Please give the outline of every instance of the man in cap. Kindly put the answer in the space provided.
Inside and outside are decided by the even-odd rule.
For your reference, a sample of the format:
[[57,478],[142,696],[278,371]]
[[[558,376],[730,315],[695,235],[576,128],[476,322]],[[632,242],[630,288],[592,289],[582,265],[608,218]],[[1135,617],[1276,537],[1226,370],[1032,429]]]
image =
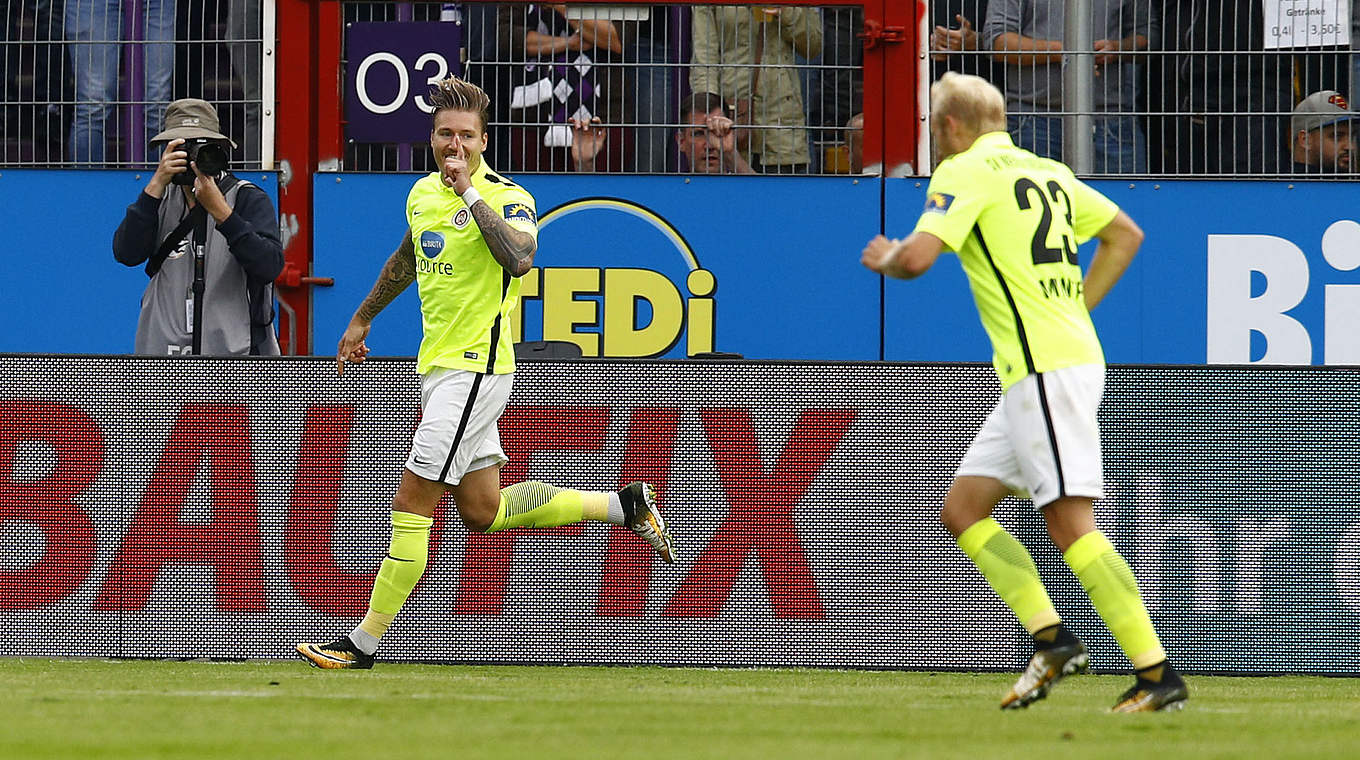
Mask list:
[[227,171],[228,153],[236,144],[222,133],[215,108],[205,101],[191,98],[174,101],[166,109],[163,131],[151,139],[151,145],[164,148],[157,168],[138,199],[130,206],[113,239],[114,258],[129,267],[144,263],[151,280],[142,301],[134,349],[137,354],[276,355],[280,352],[274,328],[274,282],[284,265],[275,206],[263,190]]
[[1346,98],[1334,90],[1323,90],[1309,95],[1294,108],[1290,120],[1291,149],[1294,174],[1348,174],[1353,171],[1352,156],[1354,151],[1351,122],[1358,115],[1349,109]]

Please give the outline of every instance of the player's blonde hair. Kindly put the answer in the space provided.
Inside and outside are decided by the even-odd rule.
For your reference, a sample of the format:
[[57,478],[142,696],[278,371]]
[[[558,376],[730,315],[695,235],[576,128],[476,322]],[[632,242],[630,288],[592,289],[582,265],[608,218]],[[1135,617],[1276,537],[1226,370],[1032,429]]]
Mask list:
[[473,112],[478,115],[483,132],[485,131],[489,118],[489,97],[479,86],[454,75],[449,76],[432,85],[427,100],[434,109],[432,118],[443,110],[452,110]]
[[950,72],[946,72],[930,89],[932,116],[939,119],[948,114],[958,120],[962,126],[978,134],[995,131],[1005,131],[1007,127],[1004,96],[996,87],[981,77]]

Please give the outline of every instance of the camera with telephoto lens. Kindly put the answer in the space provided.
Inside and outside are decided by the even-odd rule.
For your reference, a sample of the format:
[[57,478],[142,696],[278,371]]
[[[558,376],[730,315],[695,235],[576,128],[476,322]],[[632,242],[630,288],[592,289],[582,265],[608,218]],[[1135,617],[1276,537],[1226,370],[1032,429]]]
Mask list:
[[[209,176],[214,176],[226,170],[228,166],[228,156],[224,145],[221,140],[210,138],[196,137],[187,139],[178,149],[187,152],[189,161],[195,163],[202,174]],[[192,186],[196,178],[192,167],[188,167],[187,171],[174,175],[172,182],[179,185]]]

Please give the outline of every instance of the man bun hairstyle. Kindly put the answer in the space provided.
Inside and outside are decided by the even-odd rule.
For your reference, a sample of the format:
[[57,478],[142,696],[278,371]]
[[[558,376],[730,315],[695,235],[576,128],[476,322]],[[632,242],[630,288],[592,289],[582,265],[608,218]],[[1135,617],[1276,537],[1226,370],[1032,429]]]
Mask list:
[[477,114],[484,133],[489,121],[489,97],[479,86],[454,75],[450,75],[444,79],[432,85],[427,100],[433,107],[432,119],[441,111],[446,110],[469,111]]

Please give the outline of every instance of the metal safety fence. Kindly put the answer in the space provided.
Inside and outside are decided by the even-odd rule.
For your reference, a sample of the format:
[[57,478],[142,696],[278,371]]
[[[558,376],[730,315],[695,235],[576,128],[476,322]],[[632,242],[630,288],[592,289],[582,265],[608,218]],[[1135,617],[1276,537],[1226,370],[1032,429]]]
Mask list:
[[[489,161],[506,172],[699,173],[878,173],[862,157],[864,10],[844,5],[579,4],[387,2],[341,0],[344,151],[337,168],[349,171],[426,170],[432,159],[407,115],[434,76],[460,72],[491,95]],[[1340,0],[926,0],[919,28],[898,32],[916,44],[929,80],[951,70],[982,75],[1005,93],[1012,135],[1025,147],[1073,163],[1080,174],[1231,177],[1345,177],[1353,171],[1355,144],[1345,112],[1360,93],[1360,3]],[[203,97],[218,106],[225,132],[239,145],[232,157],[237,168],[273,168],[274,103],[305,94],[274,91],[273,47],[309,30],[274,28],[275,0],[11,0],[0,22],[3,100],[0,165],[87,168],[154,164],[148,138],[157,132],[165,104],[178,97]],[[402,38],[423,25],[435,42],[404,51]],[[900,165],[889,172],[925,174],[929,167]],[[908,140],[888,125],[885,141]]]
[[[400,134],[428,134],[428,115],[405,132],[399,123],[405,83],[375,61],[425,61],[411,76],[411,93],[420,94],[428,81],[452,71],[480,85],[490,96],[488,162],[506,172],[711,173],[850,173],[861,119],[863,83],[860,8],[841,6],[491,4],[345,2],[343,6],[346,121],[346,148],[342,168],[347,171],[428,170],[433,160],[423,141],[400,139]],[[430,37],[456,49],[434,61],[436,43],[422,47],[417,39],[387,35],[379,25],[443,23]]]
[[192,97],[209,100],[217,109],[223,132],[237,144],[231,155],[234,169],[267,168],[272,160],[272,89],[273,0],[10,0],[0,21],[0,72],[3,76],[3,137],[0,141],[0,166],[100,168],[155,165],[158,157],[149,142],[161,129],[165,106],[174,99]]
[[1360,93],[1355,47],[1360,41],[1360,5],[1344,0],[939,0],[930,3],[932,80],[949,70],[981,75],[1005,93],[1010,131],[1020,145],[1043,155],[1067,160],[1081,174],[1240,177],[1347,176],[1354,171],[1355,144],[1345,111]]

